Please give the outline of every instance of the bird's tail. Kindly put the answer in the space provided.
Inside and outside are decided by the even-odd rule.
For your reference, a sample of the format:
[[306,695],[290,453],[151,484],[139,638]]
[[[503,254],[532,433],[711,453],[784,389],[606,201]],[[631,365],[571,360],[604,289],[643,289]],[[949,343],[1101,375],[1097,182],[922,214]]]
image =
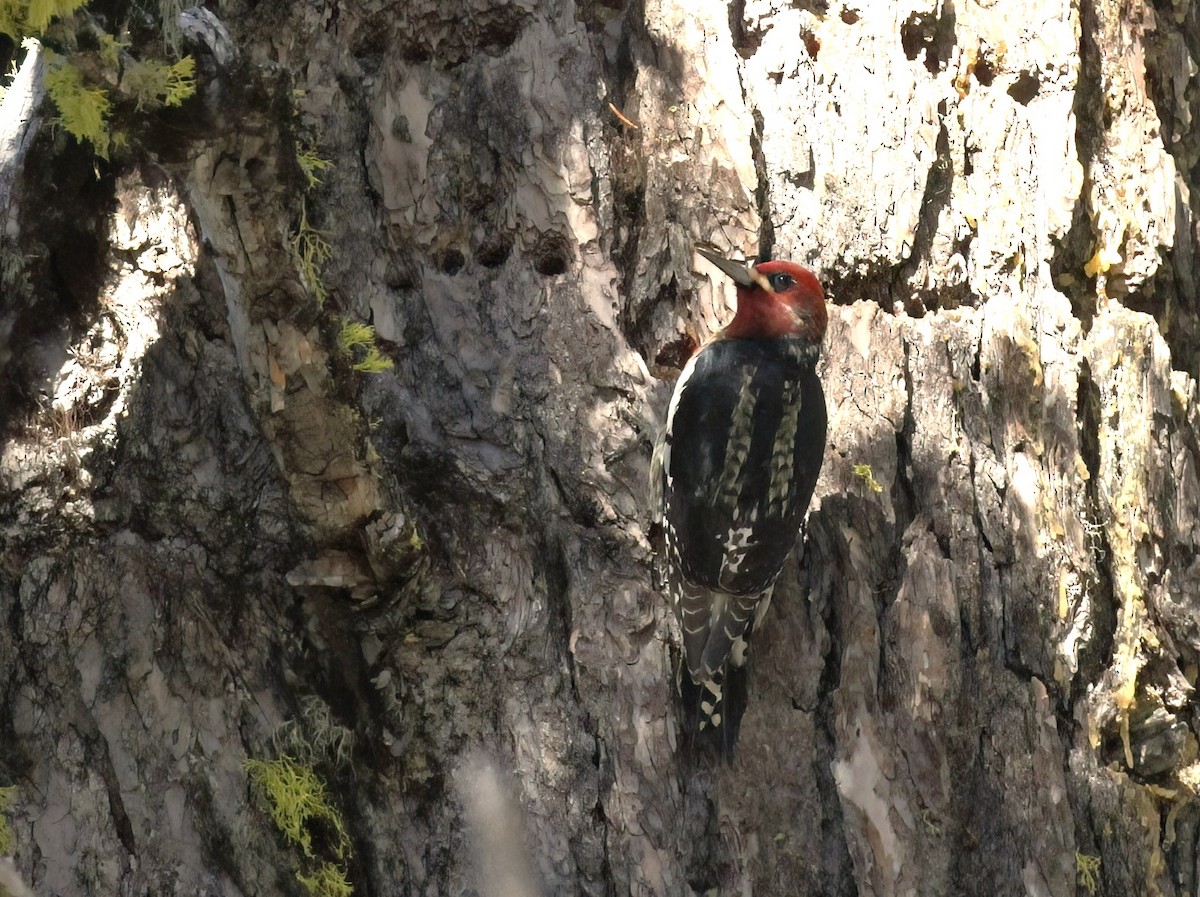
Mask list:
[[770,603],[773,585],[756,594],[734,595],[683,582],[679,603],[685,660],[679,674],[679,687],[685,740],[703,751],[715,749],[727,762],[731,762],[741,723],[747,705],[749,641],[752,633],[760,627]]
[[680,671],[680,693],[685,744],[690,744],[696,753],[715,753],[727,763],[732,763],[741,721],[747,706],[748,673],[746,665],[735,665],[728,658],[710,679],[695,683],[685,668]]

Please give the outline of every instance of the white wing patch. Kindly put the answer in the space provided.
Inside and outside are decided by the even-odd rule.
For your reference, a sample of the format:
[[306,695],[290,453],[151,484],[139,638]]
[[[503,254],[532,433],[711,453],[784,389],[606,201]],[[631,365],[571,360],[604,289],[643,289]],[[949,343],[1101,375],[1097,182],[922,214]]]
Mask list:
[[668,408],[665,427],[665,432],[669,434],[672,430],[673,422],[683,392],[690,378],[694,372],[699,352],[688,361],[676,383]]
[[[656,443],[652,468],[656,475],[665,478],[665,487],[670,488],[673,484],[673,475],[671,467],[671,443],[674,419],[683,394],[694,371],[699,352],[688,361],[675,385],[668,407],[665,425],[662,434]],[[662,480],[657,485],[659,492],[657,499],[656,513],[661,514],[661,502]]]

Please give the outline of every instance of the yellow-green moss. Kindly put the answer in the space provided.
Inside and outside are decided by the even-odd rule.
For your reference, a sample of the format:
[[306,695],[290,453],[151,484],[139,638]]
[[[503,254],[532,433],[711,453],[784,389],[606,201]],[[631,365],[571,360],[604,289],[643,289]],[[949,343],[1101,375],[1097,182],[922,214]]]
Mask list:
[[46,52],[47,69],[44,80],[47,93],[59,111],[56,123],[60,125],[78,141],[90,143],[98,156],[107,159],[110,143],[108,120],[111,108],[107,91],[86,86],[79,71],[75,66],[53,53]]
[[306,189],[312,189],[322,183],[317,173],[334,167],[332,161],[320,156],[315,146],[302,144],[297,151],[297,161],[306,179]]
[[378,373],[392,369],[394,364],[392,360],[382,355],[375,343],[375,331],[372,326],[359,322],[344,320],[338,335],[338,346],[343,355],[352,356],[357,348],[362,350],[361,358],[351,366],[356,371],[367,373]]
[[344,869],[332,863],[324,863],[313,874],[307,875],[298,872],[296,877],[312,897],[349,897],[353,892],[352,886],[347,879]]
[[871,465],[867,464],[855,464],[851,469],[853,474],[864,482],[872,492],[879,493],[883,492],[883,486],[875,479]]
[[155,60],[131,61],[127,63],[121,84],[135,99],[138,110],[154,109],[162,106],[177,107],[195,93],[195,60],[189,56],[185,56],[173,64]]
[[394,363],[391,359],[382,355],[377,346],[372,345],[367,350],[363,358],[352,366],[355,371],[366,373],[381,373],[393,369]]
[[1097,877],[1100,870],[1101,860],[1099,856],[1094,856],[1076,852],[1075,856],[1078,886],[1083,888],[1091,895],[1096,894],[1099,882]]
[[[257,800],[289,844],[303,855],[298,861],[303,868],[295,874],[312,897],[349,897],[354,891],[346,876],[345,861],[349,853],[349,837],[342,815],[331,802],[323,780],[312,767],[287,756],[272,760],[247,759],[244,765],[252,781]],[[314,831],[320,831],[325,837],[320,849],[327,855],[331,853],[336,862],[318,856],[313,843]]]
[[306,203],[302,200],[301,209],[301,218],[291,242],[294,259],[305,286],[312,294],[318,306],[322,306],[328,295],[328,290],[322,279],[322,268],[331,256],[332,249],[324,234],[311,226],[307,217]]
[[87,0],[0,0],[0,32],[8,35],[15,39],[43,33],[53,19],[69,15],[84,4]]
[[349,355],[355,347],[371,345],[374,343],[375,333],[373,326],[350,320],[344,320],[338,335],[338,346],[343,355]]
[[16,795],[16,786],[0,787],[0,856],[9,855],[13,852],[14,842],[12,831],[6,812],[13,802]]
[[278,829],[291,844],[301,850],[305,857],[314,858],[311,827],[314,822],[322,822],[332,835],[332,851],[339,860],[345,857],[349,844],[349,839],[341,815],[331,803],[324,783],[311,766],[302,765],[288,756],[269,761],[249,759],[244,764],[264,806]]

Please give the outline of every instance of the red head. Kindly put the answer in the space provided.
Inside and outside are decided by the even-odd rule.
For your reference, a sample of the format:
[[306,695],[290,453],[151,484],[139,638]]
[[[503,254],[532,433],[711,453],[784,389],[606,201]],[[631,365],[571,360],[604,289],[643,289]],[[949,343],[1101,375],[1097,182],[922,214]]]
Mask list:
[[734,319],[723,331],[723,337],[738,339],[766,339],[798,336],[812,343],[821,343],[827,327],[827,313],[824,292],[814,273],[801,265],[786,261],[768,261],[749,268],[697,247],[697,252],[732,277],[737,285],[737,309]]

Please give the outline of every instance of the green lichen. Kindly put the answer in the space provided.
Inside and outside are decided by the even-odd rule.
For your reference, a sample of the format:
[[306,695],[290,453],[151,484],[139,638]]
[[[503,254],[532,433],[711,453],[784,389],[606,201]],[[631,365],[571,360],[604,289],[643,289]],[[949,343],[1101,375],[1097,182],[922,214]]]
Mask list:
[[332,249],[323,232],[312,227],[307,218],[306,202],[302,201],[300,222],[291,240],[293,256],[303,282],[320,308],[328,295],[328,290],[322,278],[322,268],[331,256]]
[[318,173],[334,167],[332,161],[320,156],[315,146],[302,144],[297,151],[297,161],[306,179],[306,189],[313,189],[322,183]]
[[1101,864],[1101,857],[1076,852],[1075,856],[1078,886],[1082,887],[1091,895],[1096,895],[1099,883],[1098,876]]
[[158,0],[159,14],[161,15],[163,43],[172,57],[179,58],[183,39],[183,34],[179,24],[179,17],[185,8],[194,4],[182,2],[184,0]]
[[16,797],[16,786],[0,787],[0,856],[12,855],[14,846],[14,840],[12,830],[6,813]]
[[361,350],[361,356],[357,362],[351,365],[353,370],[365,373],[380,373],[394,368],[392,360],[382,355],[375,342],[375,331],[372,326],[358,322],[347,320],[342,324],[338,337],[338,345],[342,355],[351,356],[358,354],[355,350]]
[[120,66],[121,53],[128,50],[129,46],[128,42],[120,40],[106,32],[101,32],[99,39],[99,57],[107,69],[115,70]]
[[377,346],[372,345],[361,360],[351,366],[355,371],[366,373],[381,373],[394,369],[394,361],[382,355]]
[[46,52],[47,69],[44,80],[47,93],[59,111],[55,123],[61,126],[78,141],[91,144],[95,154],[107,160],[111,139],[108,123],[111,107],[107,91],[85,85],[78,68],[55,54]]
[[43,33],[53,19],[69,15],[82,6],[87,0],[0,0],[0,33],[6,34],[15,39]]
[[872,492],[879,493],[883,492],[883,486],[875,479],[871,465],[867,464],[857,464],[852,466],[851,470],[853,475],[861,479]]
[[[273,760],[247,759],[244,765],[251,779],[259,804],[271,817],[274,824],[290,845],[302,854],[298,861],[302,867],[295,876],[313,897],[350,897],[353,891],[345,870],[350,845],[348,832],[341,814],[331,802],[324,783],[313,767],[286,756]],[[320,857],[312,839],[318,830],[324,835],[321,851],[326,857]],[[330,853],[336,862],[327,859]]]
[[338,346],[343,355],[349,355],[355,347],[374,345],[375,333],[373,326],[350,320],[345,320],[340,329],[338,337]]
[[133,60],[127,63],[121,85],[130,92],[135,100],[138,111],[144,111],[162,107],[178,107],[196,91],[195,74],[195,60],[188,55],[171,64],[154,60],[137,61]]
[[344,868],[332,863],[325,863],[318,867],[316,871],[309,876],[298,872],[296,876],[298,880],[306,889],[312,897],[349,897],[353,892],[352,886],[347,879]]
[[306,858],[315,859],[313,845],[313,823],[321,823],[332,836],[332,850],[337,859],[344,860],[349,846],[349,838],[340,813],[331,803],[323,781],[312,768],[285,756],[274,760],[247,759],[244,765],[258,793],[265,810],[269,813],[275,825],[289,843],[300,850]]

